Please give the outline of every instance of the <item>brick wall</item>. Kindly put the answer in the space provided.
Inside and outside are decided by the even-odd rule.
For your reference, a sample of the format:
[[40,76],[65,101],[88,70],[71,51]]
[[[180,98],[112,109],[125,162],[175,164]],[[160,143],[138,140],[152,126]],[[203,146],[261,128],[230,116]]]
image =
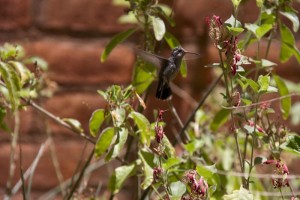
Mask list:
[[[122,44],[114,50],[108,60],[104,63],[100,63],[99,56],[112,35],[131,26],[117,24],[118,17],[123,14],[123,8],[111,5],[111,0],[0,0],[0,43],[9,42],[22,44],[25,48],[28,55],[37,55],[49,62],[49,77],[58,83],[58,89],[52,98],[41,103],[51,112],[61,117],[75,118],[81,121],[86,131],[89,118],[93,110],[104,106],[104,101],[96,94],[96,89],[104,89],[113,84],[128,84],[131,79],[132,65],[135,59],[132,49],[126,44]],[[229,17],[232,9],[230,1],[218,0],[177,0],[175,6],[175,17],[177,26],[171,30],[187,49],[199,52],[203,55],[200,59],[189,62],[189,76],[185,79],[179,78],[175,81],[184,88],[197,99],[201,96],[201,93],[211,81],[210,70],[201,68],[206,64],[214,62],[218,60],[216,52],[207,38],[204,20],[206,16],[219,15],[225,20]],[[36,155],[41,143],[45,141],[47,137],[45,130],[45,118],[31,108],[21,114],[22,122],[20,140],[22,146],[23,168],[27,169]],[[50,121],[54,138],[62,172],[64,179],[68,178],[74,173],[78,161],[85,146],[85,142],[67,130]],[[36,197],[54,187],[58,184],[48,147],[37,168],[33,182],[33,193]],[[0,155],[0,195],[3,195],[9,167],[9,153],[10,149],[9,136],[4,133],[0,133],[1,150]],[[293,58],[290,62],[278,67],[278,72],[293,80],[300,80],[300,66]],[[242,22],[251,22],[255,21],[258,11],[253,9],[256,1],[248,1],[241,6],[239,15]],[[111,169],[103,168],[98,170],[92,181],[94,185],[98,184],[99,177],[106,181]],[[181,108],[180,113],[184,119],[191,107],[175,97],[175,105]],[[271,49],[270,60],[278,62],[277,58],[279,45]],[[154,108],[167,106],[165,104],[150,97]],[[132,199],[134,194],[127,192],[127,196],[119,199]],[[13,183],[19,179],[18,169]],[[152,116],[150,107],[147,113]],[[21,199],[21,195],[17,195],[16,199]],[[253,54],[250,49],[248,54]],[[92,147],[88,145],[88,150]]]

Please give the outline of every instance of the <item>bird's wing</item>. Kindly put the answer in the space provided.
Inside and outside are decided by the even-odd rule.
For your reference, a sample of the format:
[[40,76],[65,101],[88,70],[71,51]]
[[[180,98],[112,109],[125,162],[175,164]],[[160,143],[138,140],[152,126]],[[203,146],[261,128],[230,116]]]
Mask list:
[[156,66],[160,67],[161,68],[166,65],[168,64],[168,59],[165,58],[148,52],[138,49],[136,52],[137,52],[138,56],[139,56],[144,60],[151,63]]

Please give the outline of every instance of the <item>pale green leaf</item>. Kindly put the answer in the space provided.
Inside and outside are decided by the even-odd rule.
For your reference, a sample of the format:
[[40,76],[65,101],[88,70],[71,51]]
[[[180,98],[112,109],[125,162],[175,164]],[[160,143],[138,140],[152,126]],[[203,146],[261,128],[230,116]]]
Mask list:
[[300,136],[295,134],[296,135],[289,135],[286,141],[287,142],[285,142],[279,147],[282,149],[288,152],[294,153],[295,155],[300,156]]
[[115,130],[117,133],[117,139],[115,143],[108,153],[105,158],[105,161],[109,161],[114,158],[115,158],[120,154],[123,149],[128,137],[128,129],[127,129],[123,127],[119,128],[115,128]]
[[101,132],[101,133],[97,142],[95,146],[95,156],[98,158],[102,156],[105,151],[109,148],[111,143],[113,139],[115,134],[114,129],[113,127],[109,127],[105,129]]
[[80,122],[78,120],[70,118],[63,118],[62,120],[72,127],[72,129],[77,131],[78,133],[82,133],[83,131],[83,129]]
[[280,11],[280,15],[281,14],[286,17],[292,22],[293,26],[293,31],[296,32],[299,30],[299,19],[296,13],[292,12],[286,12]]
[[108,56],[111,52],[118,44],[122,42],[134,33],[136,30],[135,28],[131,28],[118,34],[114,36],[111,40],[106,46],[103,52],[102,53],[101,58],[101,62],[104,62],[107,58]]
[[119,191],[122,187],[126,179],[128,179],[128,178],[136,173],[136,164],[134,163],[130,165],[121,166],[117,168],[116,168],[114,173],[110,178],[108,186],[109,190],[114,194],[118,193]]
[[157,41],[160,41],[163,37],[166,31],[164,22],[163,21],[163,20],[158,17],[152,16],[151,17],[151,18],[154,34]]
[[[287,119],[289,115],[291,106],[291,98],[290,96],[282,99],[281,100],[281,109],[283,116],[284,119]],[[289,95],[289,91],[285,83],[279,76],[275,75],[273,76],[277,86],[278,87],[280,96],[284,96]]]
[[225,195],[223,196],[223,200],[254,200],[254,198],[252,194],[248,191],[248,190],[244,189],[241,185],[240,190],[234,190],[231,194]]
[[102,124],[105,119],[105,110],[103,109],[98,109],[93,112],[91,117],[89,121],[89,130],[91,135],[95,137],[96,137],[97,134]]

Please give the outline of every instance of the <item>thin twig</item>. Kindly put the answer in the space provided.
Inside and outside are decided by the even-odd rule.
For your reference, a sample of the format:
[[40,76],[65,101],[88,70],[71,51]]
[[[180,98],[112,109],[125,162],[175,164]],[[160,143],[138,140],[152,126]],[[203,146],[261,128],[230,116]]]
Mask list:
[[[56,194],[60,192],[61,188],[62,187],[58,186],[56,187],[45,194],[39,197],[38,199],[41,200],[49,200],[55,198]],[[98,161],[93,163],[87,167],[86,172],[89,173],[98,169],[104,165],[105,163],[103,159],[102,159]],[[71,180],[71,178],[68,178],[62,185],[62,186],[64,189],[70,184]],[[79,177],[79,173],[78,172],[75,176],[75,178],[77,178]]]
[[10,134],[12,134],[11,148],[10,155],[10,162],[9,175],[6,186],[6,194],[4,198],[5,199],[10,199],[12,194],[12,190],[11,192],[12,186],[12,181],[14,176],[16,164],[15,163],[16,159],[16,155],[15,152],[17,144],[19,132],[20,124],[20,119],[19,112],[17,109],[14,114],[15,123],[14,126],[14,132]]
[[[180,127],[182,130],[184,126],[174,106],[175,105],[173,105],[171,100],[166,101],[168,102],[169,110],[170,108],[171,112],[177,121],[180,126]],[[191,139],[187,132],[185,131],[184,130],[185,138],[188,140],[186,141],[190,141]]]
[[79,185],[82,179],[84,174],[85,174],[86,170],[90,163],[94,155],[94,148],[91,152],[91,153],[88,158],[83,168],[80,173],[78,178],[76,182],[72,188],[70,194],[69,192],[69,197],[68,195],[67,200],[71,199],[75,191]]
[[213,90],[219,82],[221,79],[223,75],[223,72],[209,87],[208,89],[202,98],[199,102],[197,106],[194,110],[190,115],[184,125],[179,134],[180,136],[184,133],[190,122],[191,122],[199,108],[202,106],[209,95]]
[[23,100],[25,101],[36,110],[42,113],[59,124],[72,131],[78,134],[85,139],[93,144],[96,144],[96,142],[91,138],[83,132],[80,132],[58,117],[54,115],[48,111],[41,107],[31,100],[27,101],[24,98]]
[[288,97],[296,96],[300,96],[300,93],[293,93],[286,95],[275,98],[270,99],[268,100],[262,101],[248,105],[239,106],[237,107],[233,106],[229,107],[223,106],[221,107],[225,109],[229,109],[233,110],[233,109],[237,110],[243,108],[247,108],[260,105],[263,104],[272,102],[287,98]]
[[195,108],[197,105],[197,101],[187,92],[183,89],[178,86],[172,82],[170,82],[170,85],[172,89],[173,93],[182,98],[186,102],[193,108]]
[[20,173],[22,185],[22,192],[23,198],[24,200],[28,199],[26,196],[26,191],[25,182],[23,170],[22,157],[22,149],[20,145],[19,147],[19,153],[20,157],[19,161],[20,165]]
[[[38,163],[38,162],[43,154],[48,145],[48,141],[50,140],[48,140],[42,144],[34,160],[34,161],[26,171],[24,174],[24,180],[25,180],[30,176],[31,170],[36,163]],[[22,185],[22,180],[20,179],[13,188],[12,191],[12,195],[15,195],[18,191]]]

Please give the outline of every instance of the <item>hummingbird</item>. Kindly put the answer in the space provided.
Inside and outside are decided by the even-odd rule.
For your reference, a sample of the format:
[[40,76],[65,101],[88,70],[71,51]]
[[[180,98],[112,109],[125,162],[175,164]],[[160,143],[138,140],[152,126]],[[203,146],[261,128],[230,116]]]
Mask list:
[[172,91],[170,85],[170,81],[171,81],[175,78],[179,71],[182,60],[185,54],[190,53],[188,54],[193,54],[200,55],[197,53],[187,51],[181,47],[174,47],[176,48],[172,49],[171,55],[169,58],[165,58],[148,52],[143,51],[139,51],[138,53],[140,57],[156,66],[160,67],[160,70],[158,76],[158,84],[156,92],[156,98],[163,100],[167,100],[171,99],[172,95]]

